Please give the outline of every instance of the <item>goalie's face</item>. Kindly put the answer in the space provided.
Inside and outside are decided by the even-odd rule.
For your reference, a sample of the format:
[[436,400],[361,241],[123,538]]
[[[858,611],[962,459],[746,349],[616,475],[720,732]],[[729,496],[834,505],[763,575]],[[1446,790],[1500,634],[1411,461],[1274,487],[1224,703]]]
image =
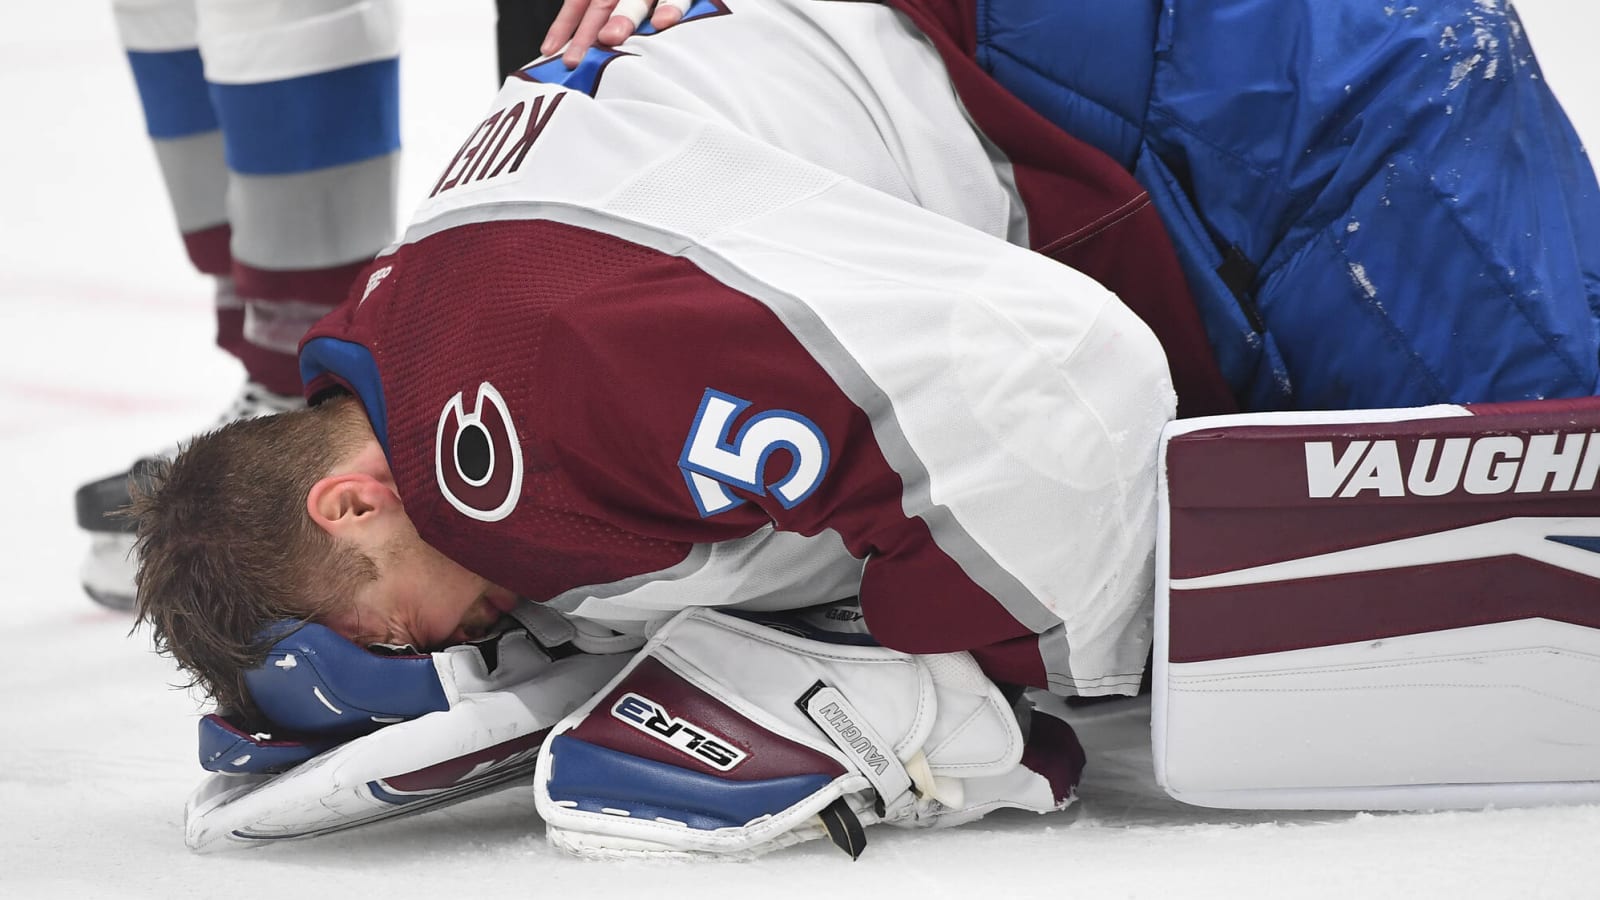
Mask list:
[[374,554],[379,576],[361,589],[346,609],[328,618],[324,624],[362,646],[373,644],[410,645],[425,651],[485,636],[503,614],[516,605],[514,595],[463,568],[416,538],[414,530],[410,539],[398,538]]
[[425,651],[484,636],[504,613],[516,605],[514,595],[476,575],[421,540],[400,501],[380,447],[373,441],[370,447],[317,483],[307,497],[307,512],[334,540],[347,543],[371,558],[377,577],[361,586],[343,609],[321,618],[322,623],[360,645],[376,644],[410,645]]

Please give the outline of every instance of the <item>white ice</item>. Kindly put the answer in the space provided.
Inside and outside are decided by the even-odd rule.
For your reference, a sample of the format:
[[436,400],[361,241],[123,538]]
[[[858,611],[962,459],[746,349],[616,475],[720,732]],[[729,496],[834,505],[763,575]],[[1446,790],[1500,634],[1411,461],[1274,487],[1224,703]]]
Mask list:
[[[208,423],[238,384],[237,366],[210,346],[209,286],[185,266],[105,0],[10,0],[0,6],[0,307],[7,351],[0,359],[0,497],[0,898],[447,895],[458,891],[489,897],[800,897],[832,892],[867,897],[1600,897],[1600,807],[1411,814],[1257,813],[1194,809],[1167,799],[1151,782],[1145,708],[1131,702],[1079,722],[1092,759],[1078,808],[1049,818],[1007,814],[944,833],[909,833],[875,828],[866,855],[853,864],[824,844],[801,846],[749,864],[596,864],[569,859],[548,849],[525,788],[345,835],[221,855],[193,856],[182,844],[182,803],[201,776],[195,757],[196,698],[168,687],[176,673],[121,616],[95,606],[80,593],[74,571],[87,544],[72,524],[73,487]],[[412,204],[487,104],[494,77],[490,0],[408,1],[403,78],[405,156],[403,207]],[[1600,13],[1581,0],[1523,0],[1518,4],[1547,75],[1583,134],[1600,141],[1600,64],[1593,49]]]

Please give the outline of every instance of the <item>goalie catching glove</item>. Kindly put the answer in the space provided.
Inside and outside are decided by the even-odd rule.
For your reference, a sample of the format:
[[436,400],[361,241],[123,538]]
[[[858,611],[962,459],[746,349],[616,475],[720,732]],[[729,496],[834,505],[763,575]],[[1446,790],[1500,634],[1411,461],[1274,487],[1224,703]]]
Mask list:
[[1002,806],[1048,813],[1070,804],[1085,757],[1067,723],[1035,713],[1026,740],[1014,710],[967,653],[914,656],[827,633],[804,637],[728,614],[691,608],[666,624],[606,687],[555,727],[539,756],[535,780],[537,807],[553,845],[584,856],[749,856],[825,835],[855,858],[864,846],[863,826],[881,822],[904,827],[948,826],[968,822]]
[[200,727],[201,765],[214,773],[192,794],[186,808],[186,842],[194,850],[209,850],[326,834],[464,799],[527,778],[547,730],[618,672],[639,640],[585,625],[526,602],[511,614],[521,624],[488,639],[427,654],[382,655],[359,647],[320,625],[306,625],[279,639],[264,664],[245,676],[253,698],[276,730],[254,734],[237,719],[218,713],[202,718]]

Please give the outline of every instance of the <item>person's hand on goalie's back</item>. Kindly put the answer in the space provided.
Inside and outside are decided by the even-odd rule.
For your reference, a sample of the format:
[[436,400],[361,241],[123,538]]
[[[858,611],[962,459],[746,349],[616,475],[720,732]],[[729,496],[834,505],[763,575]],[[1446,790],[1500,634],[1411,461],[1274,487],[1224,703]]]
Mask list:
[[541,54],[548,56],[566,46],[561,58],[568,68],[575,68],[581,61],[585,52],[597,43],[606,46],[615,46],[634,34],[648,16],[650,25],[657,30],[668,28],[680,21],[695,0],[565,0],[540,46]]

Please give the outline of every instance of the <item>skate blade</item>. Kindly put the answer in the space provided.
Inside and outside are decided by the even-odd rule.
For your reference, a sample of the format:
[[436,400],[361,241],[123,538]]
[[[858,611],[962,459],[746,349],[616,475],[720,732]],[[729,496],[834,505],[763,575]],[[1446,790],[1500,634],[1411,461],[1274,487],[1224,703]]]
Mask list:
[[80,568],[79,575],[85,592],[91,599],[105,607],[121,611],[132,611],[136,604],[135,576],[137,565],[133,552],[135,539],[133,534],[100,532],[91,534],[91,544],[89,552]]

